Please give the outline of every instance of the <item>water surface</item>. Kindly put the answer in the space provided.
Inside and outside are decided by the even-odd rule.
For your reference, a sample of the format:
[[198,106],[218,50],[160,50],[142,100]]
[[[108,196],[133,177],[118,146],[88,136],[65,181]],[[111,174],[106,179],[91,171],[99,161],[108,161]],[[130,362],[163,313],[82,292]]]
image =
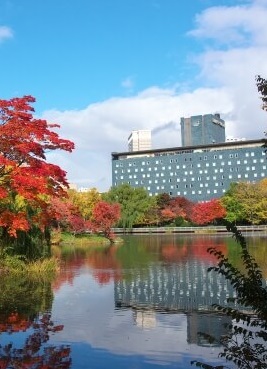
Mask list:
[[[238,247],[230,236],[183,236],[167,235],[123,236],[124,244],[105,247],[78,245],[67,245],[55,248],[54,252],[61,258],[62,264],[61,272],[52,283],[5,277],[1,279],[0,316],[0,368],[6,368],[16,361],[22,368],[22,363],[28,368],[90,368],[94,369],[115,368],[145,369],[166,367],[171,368],[192,368],[190,360],[199,360],[206,363],[219,363],[218,354],[222,348],[217,344],[210,344],[198,332],[208,333],[219,339],[220,335],[226,333],[224,323],[229,323],[229,318],[215,313],[210,306],[214,303],[225,304],[228,297],[234,294],[231,288],[220,276],[207,272],[208,267],[214,265],[216,261],[207,251],[207,247],[216,246],[235,263],[241,266]],[[252,254],[259,260],[266,278],[267,247],[265,237],[250,237],[248,237]]]

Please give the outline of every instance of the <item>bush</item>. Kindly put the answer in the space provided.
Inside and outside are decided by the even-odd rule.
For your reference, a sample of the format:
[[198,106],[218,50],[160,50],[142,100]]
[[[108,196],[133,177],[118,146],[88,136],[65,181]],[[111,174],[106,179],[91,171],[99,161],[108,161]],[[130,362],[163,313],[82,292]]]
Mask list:
[[[266,349],[267,335],[267,288],[260,269],[258,265],[248,250],[246,240],[238,229],[231,223],[226,223],[227,230],[233,233],[233,236],[241,248],[241,255],[244,266],[244,272],[238,269],[225,257],[223,253],[215,248],[208,249],[209,253],[215,255],[218,261],[217,266],[209,268],[208,271],[212,270],[225,277],[235,289],[237,297],[228,300],[229,306],[212,305],[216,310],[223,313],[232,318],[232,324],[228,325],[229,330],[228,334],[220,338],[219,343],[223,346],[223,350],[218,356],[234,363],[237,368],[244,369],[262,369],[267,368],[267,353]],[[193,360],[191,363],[204,369],[222,369],[227,367],[222,365],[218,366],[213,366],[202,363]],[[208,338],[214,341],[213,337]]]

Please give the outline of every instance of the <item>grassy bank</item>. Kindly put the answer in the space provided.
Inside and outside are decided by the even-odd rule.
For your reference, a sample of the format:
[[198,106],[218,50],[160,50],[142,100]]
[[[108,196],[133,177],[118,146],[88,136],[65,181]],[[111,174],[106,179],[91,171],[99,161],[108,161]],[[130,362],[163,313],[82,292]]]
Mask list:
[[47,258],[39,260],[32,261],[28,261],[24,258],[20,256],[12,255],[13,256],[1,252],[0,259],[0,275],[3,274],[24,275],[26,274],[30,276],[35,278],[39,278],[52,279],[55,275],[59,269],[59,261],[55,257]]

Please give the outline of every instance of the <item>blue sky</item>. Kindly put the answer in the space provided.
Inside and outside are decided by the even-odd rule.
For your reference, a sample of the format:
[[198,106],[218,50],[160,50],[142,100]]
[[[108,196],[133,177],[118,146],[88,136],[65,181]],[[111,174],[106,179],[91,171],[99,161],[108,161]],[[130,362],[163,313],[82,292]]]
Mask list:
[[72,154],[56,153],[48,155],[48,160],[58,164],[67,171],[69,181],[80,186],[95,187],[101,191],[108,190],[111,185],[111,151],[127,151],[127,137],[133,129],[151,129],[153,148],[180,146],[180,117],[218,112],[226,122],[226,135],[249,138],[261,138],[266,128],[267,114],[260,109],[261,104],[255,85],[255,75],[260,74],[267,79],[267,0],[196,0],[192,1],[172,0],[0,0],[0,98],[4,99],[31,94],[37,99],[35,106],[36,115],[61,125],[60,136],[75,141],[76,149]]

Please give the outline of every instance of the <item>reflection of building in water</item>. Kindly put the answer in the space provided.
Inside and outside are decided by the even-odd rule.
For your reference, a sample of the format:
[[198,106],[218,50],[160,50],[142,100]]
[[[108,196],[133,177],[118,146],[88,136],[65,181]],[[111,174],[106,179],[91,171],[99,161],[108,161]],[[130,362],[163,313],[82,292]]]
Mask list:
[[[200,346],[208,346],[212,345],[217,346],[220,338],[228,333],[229,329],[228,327],[231,322],[231,318],[225,315],[217,314],[211,314],[196,312],[192,312],[189,314],[187,314],[187,342],[191,344],[196,344]],[[210,336],[215,340],[211,343],[206,335]]]
[[231,285],[221,276],[212,272],[207,273],[207,264],[199,260],[191,260],[178,265],[173,264],[158,266],[150,266],[146,272],[146,276],[138,270],[131,280],[121,280],[115,283],[115,300],[116,306],[135,306],[165,310],[191,312],[189,311],[200,310],[205,311],[210,310],[211,305],[215,303],[221,305],[225,305],[228,297],[233,295],[233,291]]
[[156,325],[156,316],[155,311],[151,310],[134,310],[134,320],[137,326],[141,327],[142,328],[154,328]]
[[230,284],[221,276],[212,272],[207,272],[207,263],[200,260],[188,260],[187,262],[178,264],[158,265],[151,265],[147,270],[137,271],[133,275],[131,280],[122,280],[115,282],[115,303],[117,308],[128,307],[133,310],[135,323],[142,328],[152,328],[156,326],[157,316],[157,312],[181,313],[182,312],[187,315],[187,338],[188,342],[202,346],[209,345],[207,337],[197,334],[200,332],[211,335],[218,341],[220,337],[226,333],[227,329],[223,324],[232,322],[230,318],[213,312],[211,305],[215,303],[221,305],[225,305],[228,297],[233,296],[233,290]]

